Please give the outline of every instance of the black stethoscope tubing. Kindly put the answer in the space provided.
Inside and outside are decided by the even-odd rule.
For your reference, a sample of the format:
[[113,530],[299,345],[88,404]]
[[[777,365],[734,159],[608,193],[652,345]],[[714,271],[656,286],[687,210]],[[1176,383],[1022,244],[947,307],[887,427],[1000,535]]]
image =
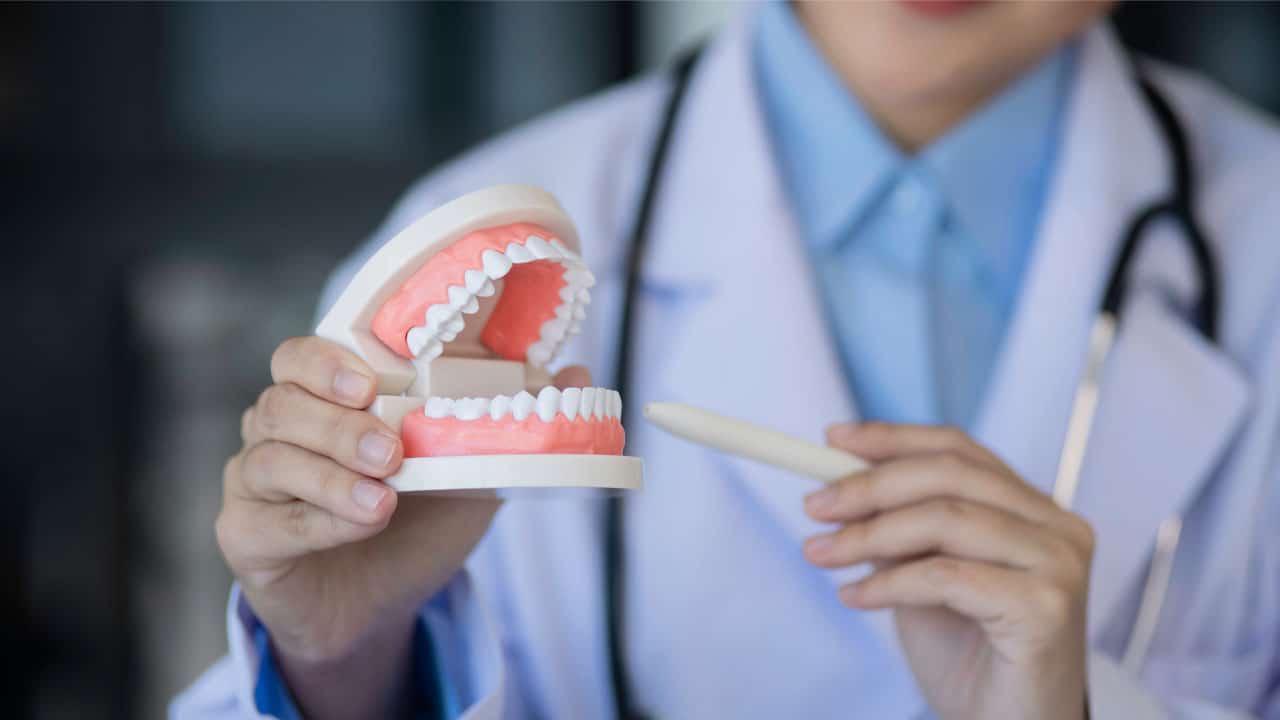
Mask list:
[[[1134,216],[1125,232],[1099,310],[1119,319],[1130,268],[1145,230],[1157,219],[1170,218],[1179,224],[1193,258],[1200,290],[1193,323],[1210,343],[1218,343],[1219,286],[1215,260],[1195,212],[1195,181],[1187,135],[1170,103],[1134,64],[1135,77],[1147,105],[1156,120],[1172,164],[1173,187],[1167,197],[1148,206]],[[672,135],[702,48],[697,48],[681,57],[672,67],[672,85],[651,153],[629,244],[624,273],[624,298],[619,325],[620,333],[615,361],[614,386],[623,397],[629,397],[631,342],[635,329],[634,309],[653,213],[653,207],[668,160]],[[635,703],[626,662],[625,631],[626,616],[624,578],[625,555],[623,501],[622,495],[607,499],[603,522],[605,538],[604,566],[610,679],[618,718],[632,720],[646,717]]]

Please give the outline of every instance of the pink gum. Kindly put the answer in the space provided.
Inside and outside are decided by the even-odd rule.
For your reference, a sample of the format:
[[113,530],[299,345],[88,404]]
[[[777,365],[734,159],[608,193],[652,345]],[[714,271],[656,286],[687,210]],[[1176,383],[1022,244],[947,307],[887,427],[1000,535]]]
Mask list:
[[[529,223],[517,223],[472,232],[437,253],[425,263],[379,308],[371,324],[374,334],[392,351],[407,359],[413,358],[405,339],[409,329],[423,323],[426,309],[432,305],[448,302],[447,290],[450,285],[464,285],[464,272],[483,267],[482,256],[485,250],[494,250],[502,254],[510,243],[523,244],[530,235],[536,235],[549,241],[556,238],[546,228]],[[556,278],[555,288],[548,286],[545,292],[548,307],[531,310],[527,308],[517,313],[503,310],[506,292],[488,321],[491,326],[497,320],[497,328],[504,329],[507,335],[530,340],[521,347],[507,346],[498,352],[508,359],[520,361],[529,344],[538,338],[541,324],[552,318],[560,300],[558,293],[564,283],[562,278]],[[529,293],[524,292],[517,302],[530,302]],[[517,264],[512,271],[523,267]]]
[[519,422],[509,415],[497,421],[487,417],[468,421],[451,418],[428,418],[419,411],[404,417],[401,433],[405,448],[405,457],[429,457],[502,454],[541,454],[545,453],[622,455],[626,435],[618,418],[600,420],[568,419],[559,414],[552,422],[544,422],[534,414]]

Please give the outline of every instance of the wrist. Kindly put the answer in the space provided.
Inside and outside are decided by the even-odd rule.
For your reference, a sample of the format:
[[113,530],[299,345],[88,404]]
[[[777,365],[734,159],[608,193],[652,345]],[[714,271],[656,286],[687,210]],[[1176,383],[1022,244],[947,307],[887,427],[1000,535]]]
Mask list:
[[388,623],[363,637],[360,642],[338,651],[330,648],[286,648],[272,636],[271,642],[280,672],[304,717],[322,720],[326,718],[381,718],[402,716],[410,703],[412,676],[412,645],[414,616],[402,622]]

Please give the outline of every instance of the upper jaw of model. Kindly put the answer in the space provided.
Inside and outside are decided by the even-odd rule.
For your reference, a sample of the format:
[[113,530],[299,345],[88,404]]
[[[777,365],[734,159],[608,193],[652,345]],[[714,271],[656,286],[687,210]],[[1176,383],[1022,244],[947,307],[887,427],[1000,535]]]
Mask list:
[[362,267],[318,327],[317,334],[343,344],[361,355],[377,373],[379,396],[370,410],[401,432],[407,457],[492,454],[555,453],[621,454],[623,439],[620,396],[615,391],[592,388],[560,391],[550,385],[546,367],[581,328],[595,279],[577,254],[577,236],[571,222],[552,197],[535,188],[504,186],[466,195],[419,220],[390,241]]

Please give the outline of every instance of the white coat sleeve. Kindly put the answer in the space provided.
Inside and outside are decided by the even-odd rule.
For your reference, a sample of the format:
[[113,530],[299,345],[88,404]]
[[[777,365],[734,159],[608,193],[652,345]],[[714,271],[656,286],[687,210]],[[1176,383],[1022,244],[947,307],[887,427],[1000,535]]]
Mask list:
[[1109,720],[1113,718],[1128,720],[1248,720],[1259,717],[1269,720],[1280,719],[1280,699],[1273,697],[1261,716],[1254,715],[1247,712],[1185,697],[1161,698],[1144,686],[1130,673],[1126,671],[1112,658],[1097,652],[1091,652],[1088,662],[1088,687],[1091,720]]
[[[493,622],[468,573],[464,570],[422,608],[419,620],[426,624],[432,643],[448,716],[465,720],[489,720],[521,716],[517,701],[506,693],[507,664]],[[253,633],[259,622],[243,598],[238,585],[232,587],[227,610],[229,652],[172,702],[168,712],[170,720],[211,720],[272,717],[258,712],[253,698],[261,660],[253,641]]]

